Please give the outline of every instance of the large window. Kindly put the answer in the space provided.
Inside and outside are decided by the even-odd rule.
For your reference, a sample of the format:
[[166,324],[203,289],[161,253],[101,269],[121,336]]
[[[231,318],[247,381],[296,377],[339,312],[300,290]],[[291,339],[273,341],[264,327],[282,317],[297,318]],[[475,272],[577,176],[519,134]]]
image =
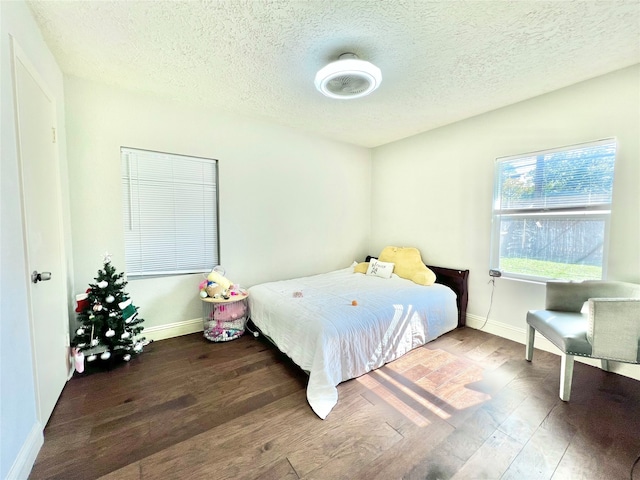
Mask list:
[[128,276],[178,274],[210,271],[219,262],[218,232],[217,160],[206,159],[127,148],[121,148],[123,214],[125,238],[126,268]]
[[604,278],[616,151],[616,140],[609,139],[601,141],[528,154],[496,159],[495,166],[491,266],[509,277],[537,280],[556,279],[579,280]]

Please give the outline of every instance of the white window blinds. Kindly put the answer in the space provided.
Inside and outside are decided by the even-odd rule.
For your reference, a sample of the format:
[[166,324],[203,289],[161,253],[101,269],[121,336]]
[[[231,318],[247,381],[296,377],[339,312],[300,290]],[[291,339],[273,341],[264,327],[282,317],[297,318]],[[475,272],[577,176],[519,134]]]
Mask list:
[[616,147],[614,140],[605,140],[584,145],[571,147],[561,150],[550,150],[531,155],[502,158],[497,160],[496,180],[497,192],[495,209],[505,211],[516,210],[565,209],[579,207],[585,209],[609,208],[611,203]]
[[219,263],[218,226],[217,160],[206,159],[127,148],[121,148],[123,213],[127,275],[132,276],[177,274],[209,271]]
[[508,277],[538,280],[557,279],[570,280],[605,279],[609,223],[612,199],[616,146],[615,138],[529,154],[496,159],[492,235],[491,268],[500,270]]

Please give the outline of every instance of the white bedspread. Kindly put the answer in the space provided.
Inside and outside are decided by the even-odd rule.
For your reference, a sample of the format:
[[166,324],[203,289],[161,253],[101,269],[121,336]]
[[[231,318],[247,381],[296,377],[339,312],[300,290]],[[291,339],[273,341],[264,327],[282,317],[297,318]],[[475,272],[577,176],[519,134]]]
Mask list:
[[[324,274],[257,285],[249,288],[249,302],[251,318],[258,328],[300,367],[309,373],[307,400],[316,414],[324,419],[338,401],[337,384],[362,375],[457,327],[456,295],[450,288],[442,285],[422,286],[394,275],[389,279],[354,273],[352,266],[344,269]],[[302,297],[295,297],[294,292],[302,292]],[[352,305],[353,300],[357,301],[357,306]]]

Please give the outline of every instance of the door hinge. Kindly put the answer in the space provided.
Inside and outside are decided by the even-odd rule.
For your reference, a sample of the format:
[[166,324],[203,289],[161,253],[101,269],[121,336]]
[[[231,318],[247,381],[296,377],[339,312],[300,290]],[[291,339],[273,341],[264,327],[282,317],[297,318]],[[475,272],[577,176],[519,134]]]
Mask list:
[[52,143],[56,143],[56,128],[54,127],[52,127]]

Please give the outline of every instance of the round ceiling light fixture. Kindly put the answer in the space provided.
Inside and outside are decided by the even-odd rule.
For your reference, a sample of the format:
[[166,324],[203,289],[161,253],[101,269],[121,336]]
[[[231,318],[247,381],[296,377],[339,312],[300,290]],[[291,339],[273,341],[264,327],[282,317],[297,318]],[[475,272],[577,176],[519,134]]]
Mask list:
[[362,97],[368,95],[378,88],[382,80],[381,70],[370,62],[358,59],[357,55],[350,53],[343,53],[338,60],[328,64],[317,72],[315,79],[315,86],[321,93],[328,97],[338,99],[353,99]]

